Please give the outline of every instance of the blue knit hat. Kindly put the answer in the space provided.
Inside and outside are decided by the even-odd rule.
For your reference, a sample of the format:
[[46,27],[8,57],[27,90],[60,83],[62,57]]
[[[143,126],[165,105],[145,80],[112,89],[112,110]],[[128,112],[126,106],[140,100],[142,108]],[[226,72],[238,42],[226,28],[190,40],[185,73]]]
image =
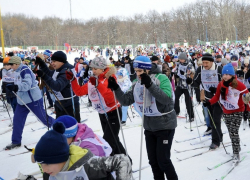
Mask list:
[[53,130],[47,131],[41,138],[37,144],[35,150],[34,158],[36,162],[40,163],[49,164],[55,164],[65,162],[68,160],[69,156],[69,146],[66,138],[63,134],[65,130],[63,123],[59,122],[58,122],[53,125]]
[[50,57],[52,52],[49,50],[45,50],[43,54],[49,56]]
[[58,117],[54,123],[60,122],[64,124],[65,128],[65,130],[64,135],[68,138],[73,137],[77,134],[78,128],[78,124],[77,120],[73,117],[68,115],[65,115]]
[[133,67],[136,68],[142,69],[151,70],[152,64],[151,65],[151,61],[148,57],[144,56],[137,56],[133,63]]
[[222,70],[222,75],[227,74],[235,76],[233,75],[235,75],[235,71],[234,68],[231,63],[229,63],[225,65]]

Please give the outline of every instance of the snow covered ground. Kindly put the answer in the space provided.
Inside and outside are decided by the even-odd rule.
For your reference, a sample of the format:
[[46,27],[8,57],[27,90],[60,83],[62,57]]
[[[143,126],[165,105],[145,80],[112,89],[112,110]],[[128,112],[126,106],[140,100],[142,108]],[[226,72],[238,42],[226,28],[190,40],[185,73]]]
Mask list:
[[[174,150],[181,150],[210,145],[211,140],[205,141],[204,143],[196,145],[190,145],[190,142],[199,142],[199,138],[194,140],[180,143],[175,142],[175,140],[183,140],[189,138],[198,137],[198,131],[194,127],[192,132],[184,126],[189,127],[189,123],[186,123],[186,118],[178,118],[178,126],[176,130],[172,147],[172,153],[171,158],[177,173],[180,180],[211,180],[220,179],[231,166],[231,162],[221,166],[213,170],[208,170],[207,167],[211,167],[230,158],[230,156],[226,154],[223,148],[218,149],[215,151],[206,153],[202,155],[181,161],[176,158],[183,158],[208,150],[208,148],[206,148],[179,153]],[[10,156],[27,151],[23,146],[26,145],[30,148],[35,147],[35,145],[40,138],[46,131],[46,129],[42,129],[32,132],[31,128],[36,129],[44,126],[36,120],[34,115],[30,113],[27,119],[26,124],[33,122],[32,124],[26,125],[24,129],[22,143],[22,147],[9,151],[1,151],[5,146],[11,143],[11,131],[4,134],[0,135],[0,177],[6,180],[10,180],[16,178],[18,173],[29,174],[36,171],[39,171],[38,165],[31,163],[30,157],[30,153],[20,154],[22,155]],[[139,168],[140,147],[141,123],[141,118],[136,114],[133,119],[131,111],[129,108],[129,114],[131,118],[132,122],[128,119],[127,122],[127,126],[123,126],[126,143],[130,157],[133,159],[133,168],[134,170]],[[250,168],[250,156],[249,158],[250,144],[249,137],[250,133],[250,129],[248,126],[244,132],[242,125],[240,128],[240,135],[242,143],[246,144],[246,146],[241,145],[241,156],[248,154],[248,157],[237,166],[225,179],[228,180],[246,180],[250,179],[249,166]],[[87,125],[93,129],[95,133],[102,135],[101,125],[99,120],[98,113],[91,108],[86,108],[87,98],[82,96],[81,105],[81,118],[84,119],[88,118]],[[10,123],[7,112],[2,112],[3,109],[2,102],[0,102],[0,134],[11,128],[7,127]],[[142,171],[142,180],[153,180],[153,176],[150,166]],[[195,110],[197,122],[199,124],[204,123],[201,105],[198,105]],[[147,154],[145,146],[145,140],[143,140],[143,155],[142,166],[148,165]],[[181,98],[181,114],[185,115],[185,102],[184,98]],[[68,55],[69,62],[73,63],[72,60],[78,55],[75,53]],[[228,132],[223,137],[224,143],[229,142],[230,141]],[[198,128],[201,135],[206,130],[206,126],[202,126]],[[225,148],[232,156],[232,145]],[[223,121],[222,124],[222,131],[224,132],[228,131]],[[139,172],[134,173],[134,177],[139,177]],[[13,117],[13,112],[10,110],[11,117]],[[52,110],[48,110],[48,114],[51,114]],[[197,111],[201,119],[201,121],[197,115]],[[195,122],[193,122],[191,126],[195,126]],[[210,137],[201,138],[202,140]],[[122,142],[121,132],[120,137]],[[95,56],[93,54],[91,58]]]

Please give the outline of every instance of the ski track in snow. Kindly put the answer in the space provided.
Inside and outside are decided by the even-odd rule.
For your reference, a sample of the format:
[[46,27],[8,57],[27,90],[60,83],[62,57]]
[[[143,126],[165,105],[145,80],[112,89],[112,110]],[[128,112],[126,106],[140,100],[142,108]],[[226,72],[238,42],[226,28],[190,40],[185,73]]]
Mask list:
[[[199,138],[193,140],[180,143],[176,143],[175,140],[181,140],[196,137],[198,136],[197,128],[193,128],[192,132],[188,129],[185,128],[185,126],[189,127],[189,123],[187,123],[185,118],[177,118],[177,125],[171,151],[171,158],[178,176],[179,180],[214,180],[224,175],[231,166],[231,162],[225,164],[211,171],[206,168],[211,167],[230,158],[225,152],[223,148],[183,161],[180,161],[176,158],[184,158],[196,154],[205,150],[206,148],[179,153],[175,152],[174,149],[181,150],[204,146],[209,146],[212,140],[210,140],[198,145],[190,145],[190,142],[199,142]],[[1,151],[3,148],[11,142],[11,137],[12,131],[6,133],[0,136],[0,156],[1,161],[0,166],[0,177],[6,180],[10,180],[16,178],[19,171],[24,174],[28,174],[39,170],[38,165],[31,163],[30,158],[31,154],[27,153],[15,156],[11,156],[8,154],[16,154],[26,151],[23,145],[31,144],[27,147],[31,148],[35,147],[35,142],[39,141],[40,137],[46,132],[46,129],[42,129],[34,132],[31,131],[31,128],[37,129],[44,126],[38,122],[25,126],[22,138],[22,147],[8,151]],[[141,127],[137,124],[141,124],[141,118],[136,116],[132,118],[131,109],[128,110],[132,123],[128,117],[127,122],[128,129],[125,125],[124,133],[129,155],[133,160],[133,169],[139,169],[140,145],[140,133]],[[98,113],[90,107],[89,109],[93,112],[88,112],[88,108],[84,108],[87,102],[86,96],[83,100],[84,104],[81,101],[81,113],[81,118],[84,119],[88,118],[86,124],[94,130],[96,134],[103,135],[99,118]],[[238,179],[243,180],[248,180],[249,176],[250,158],[246,158],[224,179],[229,180],[234,180]],[[246,144],[246,147],[241,144],[242,152],[250,151],[250,143],[249,139],[250,131],[249,125],[244,132],[241,124],[240,131],[240,137],[242,142]],[[0,130],[0,134],[7,129],[10,122],[9,120],[1,121],[1,120],[9,118],[7,112],[0,112]],[[150,167],[142,170],[142,180],[153,180],[153,175]],[[142,166],[148,166],[148,161],[145,143],[145,139],[143,139],[143,155]],[[200,104],[194,112],[199,114],[201,118],[201,123],[196,113],[197,124],[204,123],[201,104]],[[182,96],[180,99],[181,111],[181,115],[185,115],[186,109],[184,99]],[[73,53],[68,56],[68,61],[72,64],[75,57],[79,57],[79,53]],[[26,122],[31,122],[36,120],[35,116],[30,112]],[[223,137],[223,141],[226,142],[230,141],[229,135],[227,132]],[[201,126],[199,129],[201,136],[206,129],[206,126]],[[230,146],[225,148],[232,156],[232,146]],[[227,131],[226,125],[222,121],[222,131]],[[139,172],[133,173],[134,178],[139,176]],[[95,53],[92,53],[88,59],[93,59]],[[196,126],[195,122],[192,122],[192,126]],[[123,144],[121,133],[120,134],[120,139]],[[10,113],[13,118],[13,113],[11,109]],[[2,110],[2,102],[0,102],[0,107]],[[49,108],[48,115],[52,112]],[[51,117],[55,117],[54,113]],[[114,56],[116,60],[118,58]]]

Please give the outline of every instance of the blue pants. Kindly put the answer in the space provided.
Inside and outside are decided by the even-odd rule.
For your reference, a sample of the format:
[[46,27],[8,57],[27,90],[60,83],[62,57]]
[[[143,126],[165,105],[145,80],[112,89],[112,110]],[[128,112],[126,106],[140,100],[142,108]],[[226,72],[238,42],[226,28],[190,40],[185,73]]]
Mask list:
[[130,106],[122,106],[122,121],[125,121],[126,123],[127,117],[128,107]]
[[[26,121],[27,116],[29,113],[30,112],[29,109],[27,109],[25,105],[21,105],[17,104],[13,120],[12,142],[14,144],[20,144],[21,142],[23,129]],[[26,104],[33,112],[42,122],[43,124],[47,126],[47,118],[45,110],[43,106],[43,99],[41,98],[40,100],[36,101]],[[48,116],[48,126],[50,127],[53,123],[55,121],[52,117]]]
[[47,98],[49,102],[49,105],[52,106],[53,106],[53,101],[51,97],[49,92],[48,91],[46,87],[45,87],[41,90],[42,98],[44,96],[43,92],[46,92]]
[[202,106],[203,108],[204,116],[206,123],[207,127],[211,127],[210,124],[210,118],[207,107]]
[[9,98],[11,97],[6,97],[7,101],[11,106],[13,110],[13,114],[14,113],[17,105],[17,98],[15,97]]

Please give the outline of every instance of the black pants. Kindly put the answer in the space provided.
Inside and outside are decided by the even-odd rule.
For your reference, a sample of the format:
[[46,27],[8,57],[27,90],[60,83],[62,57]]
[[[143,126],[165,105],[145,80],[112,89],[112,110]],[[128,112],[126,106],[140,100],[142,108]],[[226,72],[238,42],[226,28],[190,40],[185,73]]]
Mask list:
[[[126,154],[126,152],[122,144],[119,139],[120,124],[119,121],[117,113],[117,110],[113,110],[113,111],[107,113],[108,117],[108,120],[111,127],[111,130],[106,119],[105,114],[99,114],[100,119],[102,127],[102,129],[104,133],[103,137],[109,144],[112,148],[113,151],[112,151],[111,155],[118,154]],[[120,116],[121,118],[122,116],[122,112],[120,107],[118,108]],[[113,131],[113,135],[112,133]],[[118,144],[118,148],[117,146]]]
[[168,180],[177,180],[178,178],[177,173],[176,175],[175,169],[172,163],[170,158],[171,152],[171,148],[173,137],[174,137],[175,129],[173,130],[165,130],[153,132],[145,130],[144,132],[146,141],[146,145],[149,162],[151,166],[155,180],[164,180],[164,174],[165,174]]
[[194,118],[194,116],[192,104],[191,98],[189,94],[188,89],[181,89],[181,88],[177,86],[176,90],[175,91],[175,101],[174,108],[176,112],[176,114],[179,114],[180,112],[179,100],[182,94],[184,93],[185,97],[186,108],[190,119],[193,118]]
[[[79,124],[81,119],[80,116],[80,110],[79,103],[76,103],[75,106],[75,119],[76,119]],[[64,110],[58,107],[56,106],[58,105],[55,105],[56,117],[57,118],[59,117],[67,114]],[[69,114],[68,115],[69,115],[73,117],[74,117],[73,108],[73,106],[67,106],[69,107],[65,107],[65,108]]]
[[46,93],[48,101],[49,101],[49,105],[53,107],[53,102],[51,98],[50,94],[47,88],[46,89]]
[[[209,110],[208,114],[210,112],[209,116],[210,118],[210,125],[212,129],[212,143],[216,144],[218,147],[222,141],[223,136],[221,128],[221,118],[223,114],[223,110],[222,109],[218,103],[213,104],[215,105],[209,106],[208,107],[208,112]],[[210,116],[211,113],[212,119]],[[214,124],[213,122],[214,120]],[[214,125],[215,123],[215,127]]]
[[245,104],[245,108],[243,114],[243,118],[245,122],[246,120],[247,122],[248,118],[250,123],[249,115],[249,112],[247,110],[247,106],[249,106]]

